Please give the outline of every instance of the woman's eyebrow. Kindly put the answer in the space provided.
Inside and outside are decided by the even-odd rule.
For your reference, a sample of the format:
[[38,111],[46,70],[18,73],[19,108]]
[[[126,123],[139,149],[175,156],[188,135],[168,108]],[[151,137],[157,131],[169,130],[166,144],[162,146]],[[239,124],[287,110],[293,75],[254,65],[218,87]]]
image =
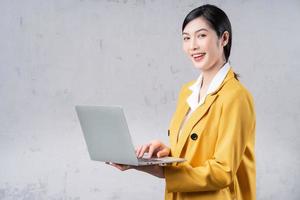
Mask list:
[[[201,28],[197,30],[193,33],[196,33],[202,31],[208,31],[208,30],[204,28]],[[186,34],[184,35],[190,35],[190,34],[186,32],[182,32],[182,35]]]

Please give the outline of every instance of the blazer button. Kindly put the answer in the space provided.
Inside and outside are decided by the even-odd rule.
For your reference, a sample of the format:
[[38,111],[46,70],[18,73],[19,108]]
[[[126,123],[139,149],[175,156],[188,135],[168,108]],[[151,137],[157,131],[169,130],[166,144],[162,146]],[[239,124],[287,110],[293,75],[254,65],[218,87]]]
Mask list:
[[196,133],[192,133],[191,136],[192,141],[193,140],[197,140],[198,139],[198,135]]

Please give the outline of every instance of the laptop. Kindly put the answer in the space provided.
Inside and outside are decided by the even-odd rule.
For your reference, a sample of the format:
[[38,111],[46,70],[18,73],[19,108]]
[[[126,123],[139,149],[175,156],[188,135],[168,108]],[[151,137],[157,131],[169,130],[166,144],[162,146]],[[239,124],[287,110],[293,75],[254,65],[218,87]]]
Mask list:
[[172,157],[154,158],[148,158],[144,156],[143,158],[137,158],[135,152],[124,113],[124,112],[121,106],[91,106],[77,105],[75,107],[77,114],[88,150],[91,160],[116,163],[120,164],[137,166],[152,165],[164,165],[175,162],[182,162],[186,159]]

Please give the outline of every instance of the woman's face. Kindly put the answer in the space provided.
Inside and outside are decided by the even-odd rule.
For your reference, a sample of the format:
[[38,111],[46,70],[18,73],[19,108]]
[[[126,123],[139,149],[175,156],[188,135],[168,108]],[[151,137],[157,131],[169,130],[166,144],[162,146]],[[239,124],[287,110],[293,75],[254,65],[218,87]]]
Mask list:
[[198,17],[187,24],[184,29],[182,34],[183,38],[183,49],[188,56],[192,61],[194,65],[197,69],[201,69],[203,71],[208,71],[216,67],[220,67],[225,63],[225,59],[223,51],[223,46],[227,44],[228,40],[228,32],[225,32],[221,38],[219,38],[214,30],[209,25],[206,20],[202,17]]

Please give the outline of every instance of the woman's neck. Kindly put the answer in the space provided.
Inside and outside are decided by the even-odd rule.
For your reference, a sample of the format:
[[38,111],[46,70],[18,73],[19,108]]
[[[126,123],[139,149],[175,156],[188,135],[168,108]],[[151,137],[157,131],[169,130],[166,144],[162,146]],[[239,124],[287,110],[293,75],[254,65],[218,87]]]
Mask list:
[[203,77],[202,81],[201,88],[207,88],[211,82],[214,77],[223,66],[225,65],[226,61],[218,63],[215,66],[210,68],[210,69],[203,71],[202,72],[202,77]]

